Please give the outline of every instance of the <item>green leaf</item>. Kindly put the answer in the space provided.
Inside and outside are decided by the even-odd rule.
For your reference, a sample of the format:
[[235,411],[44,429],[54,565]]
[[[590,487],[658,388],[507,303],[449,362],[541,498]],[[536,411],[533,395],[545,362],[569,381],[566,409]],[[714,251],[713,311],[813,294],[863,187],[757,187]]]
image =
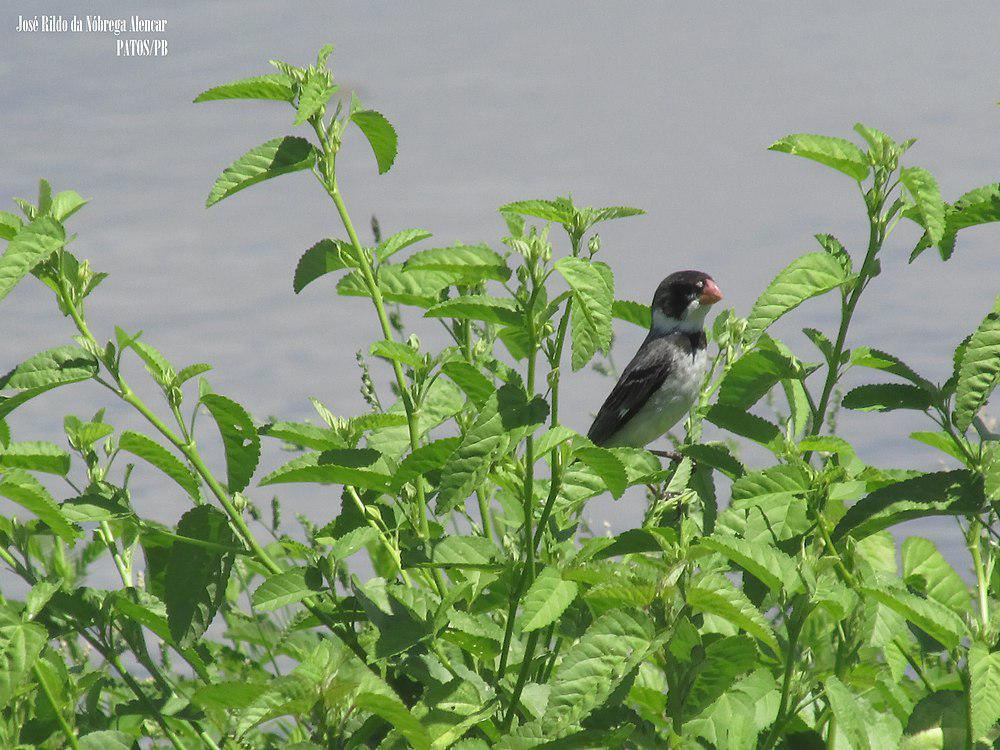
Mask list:
[[433,235],[429,232],[421,229],[406,229],[395,233],[380,242],[376,248],[376,254],[380,262],[384,262],[393,255],[403,249],[413,244],[429,238]]
[[437,318],[446,317],[460,319],[480,320],[489,323],[504,325],[515,325],[520,323],[521,316],[516,304],[513,300],[505,298],[498,298],[485,295],[461,295],[437,304],[426,311],[425,317]]
[[433,471],[440,470],[462,442],[462,437],[452,437],[439,439],[417,448],[402,461],[392,477],[393,490],[397,492],[405,483],[411,483]]
[[615,300],[612,305],[612,313],[613,317],[632,323],[644,329],[648,330],[651,326],[651,311],[649,305],[627,300]]
[[448,536],[436,543],[432,551],[431,557],[434,562],[444,565],[461,565],[465,564],[484,565],[490,563],[496,558],[497,550],[490,540],[476,536]]
[[909,409],[921,411],[925,411],[931,407],[932,400],[929,394],[923,389],[909,384],[887,383],[863,385],[855,388],[845,395],[842,401],[843,406],[852,410],[885,412],[900,409]]
[[[918,748],[929,746],[935,750],[965,750],[968,746],[968,708],[965,696],[959,690],[938,690],[924,697],[913,706],[906,727],[907,735]],[[922,740],[924,744],[916,745],[918,739]],[[909,743],[900,747],[910,747]]]
[[321,588],[322,580],[318,570],[300,567],[280,573],[270,575],[265,580],[252,594],[251,601],[259,610],[270,611],[298,602],[314,594]]
[[368,692],[364,692],[357,696],[354,703],[357,709],[375,714],[389,723],[406,738],[410,746],[416,750],[431,750],[431,738],[426,729],[420,722],[398,698],[384,693],[379,694]]
[[[169,628],[174,640],[183,645],[194,645],[209,626],[224,598],[234,557],[197,544],[175,541],[166,566],[164,601],[166,605]],[[201,505],[186,512],[178,522],[177,535],[227,547],[235,546],[236,540],[225,515],[211,506]]]
[[78,746],[79,750],[130,750],[134,744],[134,738],[124,732],[113,730],[100,730],[85,734],[79,737]]
[[965,457],[959,445],[950,433],[943,431],[937,431],[933,432],[925,431],[911,433],[909,437],[912,439],[937,449],[955,458],[961,463],[965,464]]
[[68,522],[46,488],[31,475],[20,469],[4,470],[2,481],[0,479],[0,495],[6,497],[32,513],[52,529],[55,534],[72,545],[80,535],[80,531]]
[[512,213],[535,217],[543,220],[567,224],[571,223],[573,218],[573,205],[564,199],[553,201],[541,199],[511,202],[498,209],[502,213]]
[[511,271],[503,257],[486,245],[456,245],[449,247],[433,248],[420,251],[409,257],[405,263],[406,268],[414,269],[443,271],[461,274],[470,283],[478,283],[488,280],[507,281],[511,275]]
[[215,182],[206,202],[207,208],[239,191],[265,180],[281,175],[311,168],[315,162],[316,154],[312,145],[306,139],[288,136],[273,139],[248,151],[222,172]]
[[1000,723],[1000,651],[989,653],[985,644],[978,642],[973,644],[969,650],[968,664],[970,683],[969,699],[971,706],[970,716],[973,740],[985,739],[986,735]]
[[[723,637],[703,645],[704,655],[701,659],[695,652],[689,672],[691,684],[686,696],[683,696],[683,717],[687,719],[698,715],[729,690],[738,676],[752,669],[757,665],[758,652],[753,640],[743,635]],[[668,697],[669,704],[675,702]]]
[[970,597],[969,592],[961,577],[948,563],[931,541],[918,537],[909,537],[902,543],[902,554],[903,576],[908,587],[919,590],[922,594],[943,604],[962,616],[969,611]]
[[287,422],[274,422],[263,426],[258,429],[259,434],[285,441],[294,445],[320,451],[346,447],[346,443],[330,428],[303,423]]
[[793,261],[779,273],[756,301],[748,318],[746,334],[751,340],[759,336],[775,321],[808,299],[825,293],[840,286],[849,278],[836,258],[825,252],[816,252],[801,256]]
[[208,89],[197,96],[193,101],[197,103],[217,100],[238,99],[274,100],[292,102],[294,97],[291,78],[282,73],[272,74],[245,78]]
[[982,480],[965,469],[946,472],[928,473],[881,487],[855,503],[840,520],[832,533],[834,542],[849,534],[856,538],[861,538],[906,520],[937,515],[963,515],[977,512],[984,501]]
[[764,445],[771,443],[780,436],[780,430],[776,425],[762,418],[738,408],[718,403],[711,407],[705,415],[705,419],[721,428],[755,441]]
[[373,110],[355,111],[351,116],[351,121],[355,123],[366,137],[374,153],[378,166],[379,174],[385,174],[392,166],[397,154],[397,145],[398,141],[396,131],[386,118],[378,112]]
[[979,409],[983,406],[1000,379],[1000,297],[998,297],[992,310],[980,324],[969,340],[964,350],[958,372],[958,381],[955,398],[954,424],[963,431],[968,428]]
[[42,442],[16,442],[10,444],[0,452],[0,469],[9,469],[13,468],[44,472],[65,476],[70,469],[70,457],[68,453],[52,443]]
[[777,718],[780,699],[780,692],[774,679],[766,669],[759,669],[736,681],[695,719],[686,723],[684,729],[685,734],[691,733],[712,743],[713,747],[731,750],[757,750],[757,736]]
[[370,348],[370,354],[391,361],[397,361],[406,366],[418,368],[424,364],[423,359],[419,352],[408,344],[394,341],[379,340],[373,343]]
[[442,470],[442,479],[439,489],[436,509],[438,513],[445,512],[464,501],[485,478],[493,461],[502,453],[543,422],[548,412],[548,404],[538,396],[529,401],[519,385],[507,383],[491,395],[473,424],[463,435],[461,445],[449,458]]
[[625,467],[622,462],[611,450],[595,446],[586,446],[578,449],[574,452],[574,456],[582,461],[596,473],[606,485],[611,494],[617,499],[621,497],[628,485],[628,479]]
[[720,471],[735,480],[746,473],[746,468],[732,453],[724,443],[699,443],[681,447],[681,452],[697,464],[711,467]]
[[41,216],[19,230],[9,242],[0,260],[0,300],[7,296],[14,287],[37,265],[45,260],[66,243],[65,230],[59,222],[48,216]]
[[261,446],[258,434],[252,419],[242,406],[233,400],[217,394],[205,394],[200,401],[208,410],[214,419],[220,431],[224,446],[227,470],[227,487],[230,492],[239,492],[247,487],[259,463]]
[[900,170],[900,180],[910,194],[922,219],[922,223],[933,245],[940,243],[945,231],[945,205],[942,200],[938,186],[932,174],[926,170],[918,167],[907,167]]
[[954,252],[957,234],[959,230],[973,226],[1000,221],[1000,183],[994,183],[968,192],[961,197],[950,207],[946,206],[945,225],[945,233],[938,246],[942,260],[948,260]]
[[[385,301],[425,308],[429,308],[439,302],[440,293],[456,281],[455,276],[444,272],[430,271],[406,270],[404,266],[388,265],[380,268],[378,274],[378,286]],[[365,280],[359,272],[355,271],[344,276],[337,284],[337,293],[347,296],[370,296]]]
[[565,654],[550,682],[551,690],[543,720],[547,726],[575,724],[588,715],[605,701],[619,683],[645,658],[653,640],[653,625],[643,612],[613,609],[598,617],[582,636],[566,650]]
[[23,226],[22,220],[15,215],[4,211],[0,211],[0,239],[9,240],[13,239]]
[[326,274],[347,268],[353,268],[357,266],[354,253],[354,248],[349,243],[336,239],[323,239],[312,246],[300,257],[294,273],[293,284],[293,289],[296,294],[300,293],[308,284]]
[[912,594],[897,586],[863,586],[859,589],[866,595],[901,615],[947,648],[955,648],[967,633],[965,623],[961,617],[943,604],[933,599],[925,599]]
[[566,609],[576,597],[579,585],[572,581],[563,580],[558,568],[549,566],[543,569],[533,581],[524,598],[522,610],[518,619],[521,630],[526,632],[545,627],[558,620]]
[[858,750],[878,750],[882,748],[897,747],[902,731],[902,727],[897,719],[889,712],[877,712],[866,699],[852,693],[836,676],[830,676],[825,681],[824,686],[826,695],[834,715],[837,719],[837,729],[845,735],[851,748]]
[[612,333],[612,309],[614,294],[613,279],[607,266],[572,257],[565,257],[556,262],[555,267],[568,283],[573,293],[571,316],[572,354],[572,369],[578,370],[588,363],[599,349],[606,354],[610,348]]
[[757,349],[745,353],[732,364],[721,384],[717,403],[738,409],[748,409],[759,401],[779,380],[800,377],[800,370],[792,359],[773,350]]
[[244,709],[269,689],[270,685],[239,680],[235,680],[204,685],[197,689],[192,696],[192,702],[204,709],[218,710],[223,709]]
[[200,499],[198,477],[172,453],[161,445],[144,435],[130,431],[123,431],[119,439],[119,445],[120,449],[130,452],[151,464],[176,482],[196,501]]
[[769,150],[801,156],[841,171],[856,180],[861,181],[867,178],[870,172],[870,167],[867,156],[853,143],[844,139],[812,134],[791,134],[770,145]]
[[325,107],[333,93],[339,88],[333,81],[328,71],[324,70],[310,70],[307,74],[306,80],[300,89],[297,113],[294,124],[299,125],[303,124]]
[[717,532],[711,536],[701,538],[698,543],[703,548],[718,553],[757,578],[777,595],[784,591],[792,595],[800,586],[800,580],[797,573],[797,563],[793,558],[772,545],[762,541],[748,541],[726,533]]
[[475,366],[467,362],[459,361],[451,361],[442,365],[442,372],[456,384],[474,404],[481,407],[496,389],[492,381],[478,370]]
[[11,705],[14,699],[23,694],[30,683],[28,677],[34,664],[38,659],[48,640],[47,630],[33,623],[5,621],[4,625],[0,626],[0,700],[6,706]]
[[743,592],[738,589],[726,578],[717,574],[704,576],[686,591],[687,603],[694,610],[716,615],[733,623],[768,646],[776,655],[781,653],[775,636],[769,624],[762,614],[757,610]]
[[57,222],[63,222],[78,211],[89,202],[73,190],[59,192],[53,199],[49,213]]
[[176,379],[174,369],[167,359],[153,346],[138,340],[139,333],[128,341],[127,346],[134,350],[146,365],[146,369],[158,384],[165,388],[169,387]]
[[9,445],[11,441],[11,435],[9,427],[5,420],[0,417],[0,447],[5,447]]
[[317,453],[308,454],[292,460],[265,476],[260,482],[261,486],[299,482],[348,485],[383,492],[388,492],[393,479],[385,474],[366,468],[374,464],[380,456],[379,452],[369,449],[335,449]]

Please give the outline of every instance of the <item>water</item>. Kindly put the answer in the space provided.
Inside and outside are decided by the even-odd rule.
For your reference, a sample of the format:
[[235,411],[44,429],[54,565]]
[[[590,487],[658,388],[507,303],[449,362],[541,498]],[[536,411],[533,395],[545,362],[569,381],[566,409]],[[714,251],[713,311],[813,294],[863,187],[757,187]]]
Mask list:
[[[190,103],[198,92],[220,82],[267,71],[268,57],[306,63],[325,41],[336,42],[332,68],[345,87],[359,86],[363,101],[385,112],[400,132],[400,155],[392,172],[379,178],[366,145],[353,135],[339,164],[346,199],[360,228],[375,211],[387,232],[416,225],[435,231],[435,243],[498,241],[504,229],[495,208],[509,200],[572,193],[580,204],[636,204],[647,216],[602,226],[603,256],[614,267],[619,296],[647,301],[660,278],[681,267],[709,271],[742,315],[776,271],[800,253],[816,249],[812,234],[831,231],[857,255],[867,238],[861,201],[848,177],[765,148],[789,131],[848,135],[855,120],[919,141],[907,162],[933,170],[947,200],[999,177],[1000,161],[995,142],[1000,92],[990,3],[944,8],[939,3],[803,5],[543,3],[291,3],[287,2],[165,3],[145,16],[168,18],[166,58],[117,58],[111,36],[15,34],[16,16],[52,11],[44,4],[7,7],[0,18],[1,155],[0,196],[33,196],[40,176],[94,199],[69,225],[81,237],[73,249],[112,275],[91,304],[92,328],[110,338],[115,324],[139,330],[179,366],[207,360],[215,389],[246,404],[257,417],[307,418],[312,394],[345,416],[362,410],[353,355],[377,335],[376,319],[364,300],[335,297],[321,281],[297,297],[291,291],[291,274],[299,254],[323,235],[343,235],[331,206],[308,175],[287,176],[204,210],[204,199],[217,173],[244,150],[291,129],[291,110],[277,103]],[[856,318],[850,341],[893,351],[930,379],[943,380],[950,371],[952,349],[988,309],[999,285],[994,251],[1000,227],[975,228],[961,235],[956,257],[944,266],[929,252],[911,267],[905,261],[917,232],[902,225]],[[932,425],[919,415],[900,412],[883,415],[842,413],[840,430],[873,465],[937,469],[948,461],[905,435]],[[29,279],[0,306],[0,369],[70,336],[46,289]],[[109,401],[98,386],[85,385],[57,391],[20,410],[11,420],[17,439],[58,439],[64,412],[87,416]],[[565,378],[563,411],[570,426],[584,432],[611,383],[586,370]],[[149,516],[173,523],[188,506],[181,494],[139,466],[135,502]],[[804,359],[813,357],[799,327],[834,327],[833,299],[810,302],[777,330]],[[282,492],[291,507],[323,520],[337,513],[337,493],[309,486]],[[592,524],[619,532],[641,519],[641,504],[606,500],[590,505]],[[904,530],[933,538],[964,572],[968,564],[952,520],[909,523]],[[616,328],[620,365],[634,352],[642,332],[621,322]],[[93,1],[83,12],[127,16],[125,4]],[[109,419],[119,427],[144,427],[114,404]],[[433,341],[436,326],[409,315],[411,328]],[[288,457],[270,449],[266,468]]]

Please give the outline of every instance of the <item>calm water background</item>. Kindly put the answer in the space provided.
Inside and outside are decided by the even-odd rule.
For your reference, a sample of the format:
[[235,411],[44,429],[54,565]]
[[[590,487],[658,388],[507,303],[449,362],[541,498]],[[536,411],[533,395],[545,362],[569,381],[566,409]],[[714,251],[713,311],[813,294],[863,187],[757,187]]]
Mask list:
[[[51,3],[5,3],[0,18],[0,197],[34,196],[39,176],[94,199],[69,225],[80,237],[73,250],[111,275],[88,309],[97,336],[111,337],[114,323],[139,330],[178,365],[211,361],[213,387],[245,404],[259,418],[308,419],[314,395],[345,416],[362,410],[353,355],[377,335],[375,316],[363,300],[335,297],[328,282],[293,295],[290,276],[300,253],[322,236],[343,234],[331,206],[307,174],[281,178],[206,210],[203,201],[217,173],[246,149],[290,129],[291,110],[277,103],[190,104],[195,94],[214,84],[266,71],[270,56],[305,64],[325,41],[336,42],[332,66],[342,84],[388,115],[400,133],[400,155],[391,173],[378,178],[368,146],[352,135],[339,162],[342,187],[359,228],[376,212],[386,233],[415,225],[433,230],[436,244],[486,241],[497,247],[504,228],[495,209],[509,200],[572,193],[580,204],[635,204],[648,215],[602,226],[603,257],[614,266],[619,296],[647,301],[660,278],[679,267],[710,271],[741,315],[776,272],[798,254],[816,249],[812,234],[830,231],[858,254],[868,236],[860,198],[848,177],[765,149],[785,133],[807,131],[847,136],[858,119],[900,138],[920,137],[907,162],[934,171],[946,199],[1000,178],[997,28],[994,4],[887,3],[757,4],[547,2],[506,3],[241,2],[160,3],[141,14],[168,19],[166,58],[116,58],[113,37],[93,34],[16,34],[17,16],[59,12],[125,17],[140,5],[93,2],[68,10]],[[902,225],[883,258],[884,271],[859,309],[849,342],[891,350],[932,380],[948,377],[953,346],[982,318],[998,289],[997,226],[967,230],[948,265],[929,252],[911,267],[905,261],[917,232]],[[68,338],[71,332],[44,287],[29,279],[0,306],[0,371]],[[931,470],[945,466],[940,454],[905,437],[913,430],[933,428],[922,416],[901,412],[883,415],[841,413],[840,430],[873,465]],[[16,439],[61,441],[62,414],[86,415],[108,404],[109,421],[122,428],[144,427],[92,385],[57,390],[21,409],[10,419]],[[566,378],[563,413],[568,425],[584,432],[610,383],[588,370]],[[189,505],[177,491],[140,465],[133,501],[152,517],[173,523]],[[810,303],[776,329],[804,359],[814,357],[799,328],[836,325],[833,298]],[[289,508],[323,521],[337,513],[337,493],[313,486],[282,491]],[[642,503],[597,500],[588,509],[594,527],[620,531],[641,521]],[[931,520],[902,527],[935,540],[967,575],[965,553],[952,520]],[[638,329],[618,322],[617,359],[623,365],[643,336]],[[406,321],[427,340],[437,340],[434,326],[410,313]],[[273,449],[264,456],[267,469],[288,457]]]

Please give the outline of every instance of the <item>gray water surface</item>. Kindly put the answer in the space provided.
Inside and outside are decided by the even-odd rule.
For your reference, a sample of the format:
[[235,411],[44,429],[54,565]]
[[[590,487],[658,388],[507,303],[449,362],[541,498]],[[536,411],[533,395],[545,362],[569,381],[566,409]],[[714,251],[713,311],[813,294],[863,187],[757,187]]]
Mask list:
[[[69,225],[80,236],[73,250],[112,275],[89,305],[92,327],[101,338],[113,336],[113,324],[140,330],[177,365],[211,361],[213,387],[245,404],[259,418],[303,419],[313,415],[307,396],[316,396],[342,415],[362,410],[354,358],[378,333],[374,315],[365,300],[335,297],[330,283],[317,283],[297,297],[291,290],[292,269],[301,252],[323,236],[343,234],[333,208],[307,173],[256,186],[206,211],[203,201],[218,173],[246,149],[291,130],[292,110],[278,103],[228,102],[192,105],[193,96],[214,84],[266,71],[269,57],[304,65],[329,40],[337,45],[331,64],[339,80],[389,117],[400,133],[400,153],[392,172],[379,178],[367,145],[354,135],[338,166],[347,203],[362,230],[375,212],[387,232],[414,226],[434,231],[434,243],[498,241],[504,230],[495,207],[512,200],[572,193],[579,203],[639,205],[648,215],[602,226],[603,257],[614,267],[619,296],[646,302],[661,277],[690,266],[711,272],[741,315],[781,266],[815,246],[814,232],[832,232],[855,254],[863,252],[867,231],[860,197],[850,179],[809,162],[765,150],[777,137],[796,131],[848,136],[858,119],[900,138],[920,137],[907,160],[936,174],[946,200],[1000,178],[997,33],[994,3],[764,4],[540,2],[526,3],[166,2],[141,13],[168,19],[166,58],[116,58],[113,37],[83,34],[16,34],[17,16],[58,11],[50,4],[24,2],[0,10],[0,197],[33,197],[39,176],[94,199]],[[997,225],[963,232],[955,258],[944,265],[930,251],[911,267],[905,261],[918,233],[901,225],[883,259],[884,270],[862,303],[849,340],[894,352],[931,380],[946,379],[953,347],[988,311],[998,287]],[[841,413],[840,430],[873,465],[933,469],[947,465],[941,455],[905,436],[934,426],[920,415],[898,412],[884,415]],[[0,304],[0,371],[71,334],[46,289],[30,278]],[[60,439],[62,414],[73,411],[85,417],[106,403],[117,427],[144,427],[93,385],[55,391],[18,411],[10,420],[17,440]],[[587,369],[565,378],[563,415],[570,426],[584,432],[611,383]],[[148,515],[173,523],[189,504],[142,466],[134,502]],[[805,359],[814,357],[799,328],[836,326],[833,298],[811,302],[774,329]],[[323,521],[337,512],[337,494],[309,486],[282,493],[291,507]],[[642,504],[601,500],[589,506],[594,525],[619,531],[641,520]],[[935,520],[904,527],[936,540],[962,568],[968,565],[953,521]],[[638,328],[616,323],[618,364],[623,365],[643,337]],[[62,12],[128,16],[136,5],[94,1]],[[410,314],[406,323],[433,342],[436,325]],[[265,469],[288,457],[270,449]]]

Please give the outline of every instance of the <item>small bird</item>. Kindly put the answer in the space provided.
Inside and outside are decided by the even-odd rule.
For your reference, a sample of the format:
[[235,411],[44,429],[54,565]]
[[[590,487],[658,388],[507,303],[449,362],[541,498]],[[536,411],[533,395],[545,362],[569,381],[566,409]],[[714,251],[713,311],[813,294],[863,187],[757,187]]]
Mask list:
[[[654,295],[651,308],[651,326],[647,336],[601,407],[588,433],[588,438],[598,446],[611,447],[625,446],[641,448],[663,435],[690,411],[697,398],[707,369],[707,339],[703,328],[704,320],[711,306],[723,298],[722,292],[710,276],[700,271],[688,270],[672,273],[660,283]],[[674,457],[670,452],[664,452],[665,456]]]

